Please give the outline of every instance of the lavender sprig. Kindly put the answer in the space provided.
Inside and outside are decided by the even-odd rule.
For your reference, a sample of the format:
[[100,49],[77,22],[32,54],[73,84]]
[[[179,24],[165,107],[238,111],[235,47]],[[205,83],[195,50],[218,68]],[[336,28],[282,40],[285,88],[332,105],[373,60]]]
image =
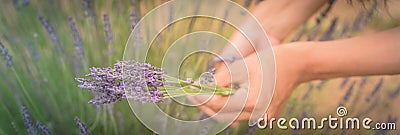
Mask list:
[[[165,99],[173,97],[185,96],[187,95],[180,90],[182,90],[190,94],[211,94],[213,93],[221,95],[229,95],[233,93],[230,89],[206,84],[199,84],[195,83],[190,79],[182,80],[166,75],[164,69],[158,68],[146,63],[140,63],[133,60],[128,61],[120,61],[115,64],[113,68],[108,67],[106,68],[90,68],[90,73],[85,76],[85,78],[76,78],[75,80],[82,84],[77,87],[95,92],[98,96],[96,98],[89,101],[90,104],[108,104],[117,102],[125,99],[143,103],[159,103],[164,101]],[[202,87],[203,91],[199,91]],[[216,89],[214,93],[214,88]]]
[[2,59],[6,62],[6,66],[10,68],[14,63],[13,59],[12,61],[12,56],[13,55],[9,54],[7,47],[6,49],[5,47],[0,41],[0,57],[2,57]]
[[75,117],[74,119],[75,123],[78,127],[80,130],[80,134],[83,135],[91,135],[90,131],[89,130],[83,122],[82,123],[78,117]]
[[74,41],[74,44],[78,59],[82,61],[83,66],[86,66],[86,62],[84,57],[83,42],[78,30],[76,27],[76,25],[72,17],[69,17],[68,19],[70,28],[71,30]]
[[30,116],[28,109],[24,106],[22,104],[21,108],[24,122],[25,128],[26,128],[29,135],[37,135],[38,133],[34,125],[33,126],[33,121],[31,117]]
[[53,135],[49,128],[44,125],[38,121],[37,121],[36,125],[42,133],[44,135]]
[[58,37],[52,25],[42,16],[38,16],[38,18],[39,20],[50,36],[51,41],[55,44],[56,53],[57,55],[61,55],[62,53],[62,48]]

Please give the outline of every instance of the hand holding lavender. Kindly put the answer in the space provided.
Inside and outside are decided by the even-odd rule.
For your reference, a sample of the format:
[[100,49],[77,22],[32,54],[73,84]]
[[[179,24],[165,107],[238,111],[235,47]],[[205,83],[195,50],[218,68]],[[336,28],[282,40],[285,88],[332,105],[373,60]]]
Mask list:
[[200,81],[200,84],[195,82],[190,78],[183,80],[178,79],[167,75],[163,69],[155,67],[146,63],[140,63],[131,59],[130,61],[120,61],[115,64],[113,69],[109,67],[105,68],[90,68],[90,73],[85,76],[85,78],[75,78],[75,80],[82,84],[77,87],[95,92],[95,98],[89,101],[90,104],[110,104],[125,99],[143,103],[158,103],[162,102],[166,99],[173,97],[180,97],[192,94],[207,94],[230,95],[232,94],[232,89],[221,87]]

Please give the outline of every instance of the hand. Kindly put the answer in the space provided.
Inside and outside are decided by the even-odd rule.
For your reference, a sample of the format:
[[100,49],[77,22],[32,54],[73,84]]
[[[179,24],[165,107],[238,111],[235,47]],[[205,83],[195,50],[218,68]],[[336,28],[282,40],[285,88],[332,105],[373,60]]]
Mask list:
[[[305,57],[298,57],[305,55],[301,53],[301,48],[293,45],[284,45],[273,47],[274,51],[276,63],[276,85],[272,96],[273,84],[271,78],[274,78],[274,73],[270,68],[274,68],[274,64],[261,66],[261,64],[265,64],[269,61],[273,61],[269,55],[268,51],[261,51],[260,55],[253,53],[244,58],[243,60],[239,60],[231,64],[224,65],[218,68],[215,77],[217,85],[222,86],[230,86],[237,83],[240,87],[233,96],[219,96],[215,95],[210,99],[206,96],[195,96],[188,99],[196,104],[205,103],[197,107],[205,113],[219,121],[224,122],[229,122],[232,118],[236,121],[244,120],[257,120],[263,114],[266,112],[270,118],[278,115],[281,111],[294,88],[303,81],[302,77],[303,69],[305,69],[305,65],[304,60],[298,60]],[[232,124],[237,126],[237,122]],[[272,99],[269,105],[268,104],[271,98]]]

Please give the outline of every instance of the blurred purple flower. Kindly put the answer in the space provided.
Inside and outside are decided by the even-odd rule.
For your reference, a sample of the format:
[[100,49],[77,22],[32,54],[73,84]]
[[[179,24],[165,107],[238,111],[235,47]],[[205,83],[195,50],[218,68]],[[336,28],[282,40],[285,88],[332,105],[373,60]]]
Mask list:
[[75,117],[74,119],[75,123],[78,127],[80,130],[80,134],[83,135],[91,135],[90,131],[89,130],[83,122],[82,123],[78,117]]
[[29,50],[31,54],[31,55],[34,59],[34,60],[38,61],[39,60],[39,56],[36,51],[31,40],[30,41],[28,38],[27,43],[29,47]]
[[84,15],[87,17],[94,17],[93,7],[93,3],[92,0],[83,0],[82,5],[83,5]]
[[114,39],[113,34],[111,27],[111,26],[108,14],[103,14],[103,16],[104,29],[106,40],[109,45],[113,43]]
[[383,84],[384,80],[383,78],[380,78],[379,82],[376,84],[374,88],[370,94],[365,100],[368,102],[370,101],[372,97],[374,97],[376,93],[380,90]]
[[43,27],[45,27],[46,30],[50,36],[51,41],[55,44],[56,53],[57,55],[61,55],[62,53],[62,49],[60,48],[62,48],[58,37],[53,27],[44,17],[39,15],[38,18],[41,23]]
[[49,128],[44,125],[38,121],[37,121],[36,125],[42,133],[44,135],[53,135]]
[[13,55],[9,54],[7,47],[6,49],[5,47],[0,41],[0,58],[1,56],[6,63],[6,66],[10,68],[14,63],[13,59],[12,61],[12,56]]
[[353,81],[347,91],[343,98],[340,102],[340,105],[338,106],[342,106],[348,101],[349,101],[350,98],[353,92],[355,83],[357,82],[355,81]]
[[33,121],[31,117],[30,116],[28,109],[24,106],[23,105],[21,106],[22,114],[23,118],[25,127],[26,128],[29,135],[37,135],[38,133],[33,123]]
[[400,84],[395,91],[389,96],[394,99],[395,98],[399,95],[400,91]]
[[69,17],[68,20],[69,20],[69,24],[72,34],[74,40],[74,44],[77,56],[77,60],[78,59],[83,62],[82,63],[84,67],[86,66],[86,62],[84,57],[83,42],[78,30],[77,31],[76,25],[72,17]]

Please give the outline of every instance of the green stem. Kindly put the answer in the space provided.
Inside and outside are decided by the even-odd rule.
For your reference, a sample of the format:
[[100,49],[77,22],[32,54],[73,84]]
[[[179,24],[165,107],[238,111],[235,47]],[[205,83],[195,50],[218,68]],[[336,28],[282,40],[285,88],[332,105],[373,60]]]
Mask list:
[[[16,69],[12,68],[11,69],[15,75],[18,83],[21,87],[24,94],[27,98],[29,103],[32,105],[33,109],[36,113],[36,114],[40,114],[39,110],[35,104],[34,103],[32,99],[26,89],[21,80],[19,76],[15,70]],[[40,117],[41,117],[41,115],[37,115]]]

